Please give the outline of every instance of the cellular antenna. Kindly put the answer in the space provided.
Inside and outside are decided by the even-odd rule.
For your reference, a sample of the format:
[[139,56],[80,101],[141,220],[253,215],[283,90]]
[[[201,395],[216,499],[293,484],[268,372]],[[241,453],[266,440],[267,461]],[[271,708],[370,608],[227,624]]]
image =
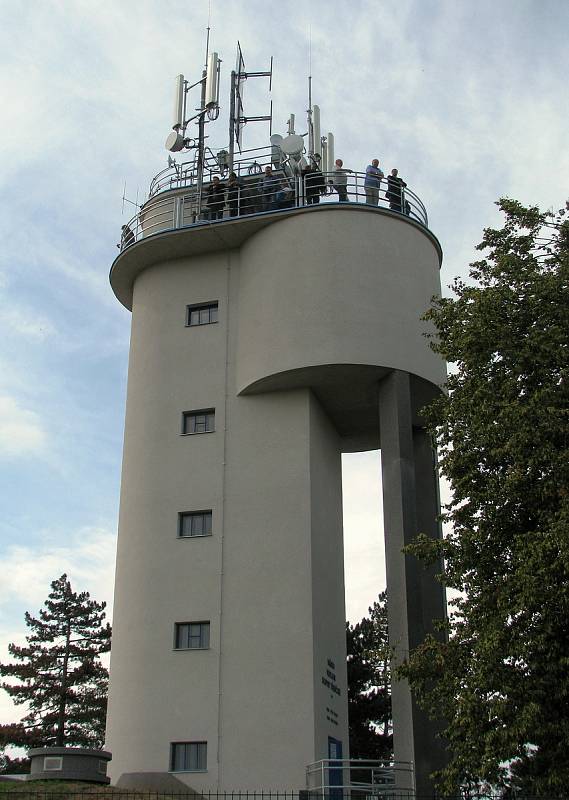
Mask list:
[[174,130],[178,131],[183,124],[184,120],[185,106],[185,83],[183,74],[179,74],[176,79],[175,96],[174,105],[173,124],[172,126]]
[[[205,106],[208,111],[209,119],[216,118],[219,113],[219,90],[220,60],[217,53],[214,52],[209,55],[208,60],[206,76],[205,99]],[[215,117],[212,117],[211,112],[216,111]]]

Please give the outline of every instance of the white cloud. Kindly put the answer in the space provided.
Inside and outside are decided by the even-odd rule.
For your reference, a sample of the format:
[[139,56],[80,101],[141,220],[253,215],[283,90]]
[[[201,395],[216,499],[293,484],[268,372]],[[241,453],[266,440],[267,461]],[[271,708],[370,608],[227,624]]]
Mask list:
[[55,327],[48,318],[38,315],[36,311],[26,307],[13,307],[0,309],[0,322],[6,327],[6,335],[15,334],[22,336],[29,339],[41,341],[51,336],[55,333]]
[[50,583],[65,572],[76,591],[88,590],[96,601],[106,600],[111,606],[112,600],[116,535],[107,529],[99,527],[85,527],[77,531],[70,543],[60,544],[62,537],[60,531],[43,531],[44,544],[33,548],[26,545],[11,545],[3,558],[3,579],[0,588],[0,617],[4,603],[19,603],[33,614],[40,608],[50,591]]
[[11,458],[32,455],[36,455],[45,451],[47,443],[47,436],[41,425],[39,415],[35,412],[21,407],[13,397],[5,395],[0,397],[0,456],[5,456]]

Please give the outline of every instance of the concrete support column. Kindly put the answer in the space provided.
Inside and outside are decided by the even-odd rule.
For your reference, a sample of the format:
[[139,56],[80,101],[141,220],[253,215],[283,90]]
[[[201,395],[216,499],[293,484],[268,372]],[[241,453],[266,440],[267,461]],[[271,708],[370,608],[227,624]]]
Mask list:
[[[379,384],[379,404],[383,494],[390,644],[393,650],[392,663],[393,671],[408,655],[409,651],[422,641],[427,632],[432,631],[432,619],[443,616],[445,607],[443,590],[433,577],[434,569],[427,570],[414,557],[401,553],[420,531],[438,537],[438,496],[433,457],[428,436],[420,429],[413,430],[409,373],[394,370]],[[413,762],[415,771],[414,787],[405,771],[396,774],[396,788],[400,791],[414,790],[418,798],[433,795],[433,785],[428,775],[442,765],[443,756],[441,744],[435,737],[437,728],[418,708],[406,681],[397,680],[393,675],[392,692],[395,761]]]

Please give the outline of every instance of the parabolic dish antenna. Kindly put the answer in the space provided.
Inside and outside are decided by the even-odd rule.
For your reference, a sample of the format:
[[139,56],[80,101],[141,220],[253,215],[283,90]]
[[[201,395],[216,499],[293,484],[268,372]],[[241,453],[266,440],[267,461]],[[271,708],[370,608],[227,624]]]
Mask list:
[[165,148],[172,152],[176,152],[182,150],[184,145],[184,140],[181,134],[176,131],[172,131],[168,136],[165,143]]
[[287,155],[294,157],[300,156],[304,149],[304,141],[301,135],[291,134],[283,139],[280,145],[283,152]]
[[280,147],[283,141],[283,137],[280,134],[276,133],[270,136],[270,141],[271,145],[275,146]]

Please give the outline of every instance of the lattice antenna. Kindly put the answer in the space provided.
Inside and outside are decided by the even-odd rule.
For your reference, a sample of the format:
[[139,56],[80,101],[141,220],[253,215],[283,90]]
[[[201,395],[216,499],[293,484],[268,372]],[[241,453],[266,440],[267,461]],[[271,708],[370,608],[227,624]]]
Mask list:
[[244,86],[247,79],[261,77],[269,77],[269,94],[272,89],[273,58],[271,56],[269,69],[265,71],[247,72],[241,47],[238,40],[237,49],[236,69],[231,74],[230,105],[229,136],[229,169],[233,170],[235,143],[241,153],[242,149],[243,137],[243,127],[249,122],[269,121],[270,136],[272,132],[272,98],[270,102],[269,115],[245,115],[243,99]]

